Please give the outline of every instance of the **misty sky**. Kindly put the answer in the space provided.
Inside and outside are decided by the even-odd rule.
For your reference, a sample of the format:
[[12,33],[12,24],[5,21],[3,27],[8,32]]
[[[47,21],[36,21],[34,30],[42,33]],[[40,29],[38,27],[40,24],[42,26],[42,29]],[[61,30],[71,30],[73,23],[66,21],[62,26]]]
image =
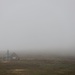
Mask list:
[[26,49],[33,50],[33,48],[36,52],[36,50],[51,49],[75,49],[75,0],[0,0],[0,50],[8,50],[6,49],[13,50],[28,50]]

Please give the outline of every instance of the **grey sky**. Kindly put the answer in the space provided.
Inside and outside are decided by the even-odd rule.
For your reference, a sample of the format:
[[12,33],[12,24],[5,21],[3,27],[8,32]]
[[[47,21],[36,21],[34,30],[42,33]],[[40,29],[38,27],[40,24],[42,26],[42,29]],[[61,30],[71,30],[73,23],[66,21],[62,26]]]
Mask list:
[[0,49],[22,50],[31,49],[31,50],[34,49],[38,50],[39,49],[75,49],[75,0],[0,0]]

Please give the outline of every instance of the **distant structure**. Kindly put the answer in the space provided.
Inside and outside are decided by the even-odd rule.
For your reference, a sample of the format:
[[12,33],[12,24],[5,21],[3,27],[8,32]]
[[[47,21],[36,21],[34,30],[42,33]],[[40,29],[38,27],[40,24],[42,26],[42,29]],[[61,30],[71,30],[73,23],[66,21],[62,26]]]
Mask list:
[[12,61],[13,60],[19,60],[20,59],[16,53],[12,53],[10,57]]
[[16,53],[15,52],[11,54],[11,52],[10,54],[8,49],[7,52],[3,58],[3,61],[15,61],[20,60],[20,59]]

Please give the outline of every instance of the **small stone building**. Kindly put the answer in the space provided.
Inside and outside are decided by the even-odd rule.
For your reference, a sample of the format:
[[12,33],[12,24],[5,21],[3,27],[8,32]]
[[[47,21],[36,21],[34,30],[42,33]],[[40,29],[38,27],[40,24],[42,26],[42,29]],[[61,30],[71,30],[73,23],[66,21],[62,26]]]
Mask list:
[[12,53],[10,57],[10,58],[12,61],[17,60],[19,60],[19,58],[17,54],[16,53]]

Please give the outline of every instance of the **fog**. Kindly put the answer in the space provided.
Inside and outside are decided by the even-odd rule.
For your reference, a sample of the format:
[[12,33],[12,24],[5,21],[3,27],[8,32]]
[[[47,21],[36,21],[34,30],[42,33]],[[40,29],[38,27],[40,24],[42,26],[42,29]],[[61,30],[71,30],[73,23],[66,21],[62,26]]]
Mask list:
[[36,52],[43,53],[41,52],[52,53],[56,53],[71,54],[75,54],[75,0],[0,0],[0,52],[2,51],[6,51],[8,48],[11,51],[26,52]]

